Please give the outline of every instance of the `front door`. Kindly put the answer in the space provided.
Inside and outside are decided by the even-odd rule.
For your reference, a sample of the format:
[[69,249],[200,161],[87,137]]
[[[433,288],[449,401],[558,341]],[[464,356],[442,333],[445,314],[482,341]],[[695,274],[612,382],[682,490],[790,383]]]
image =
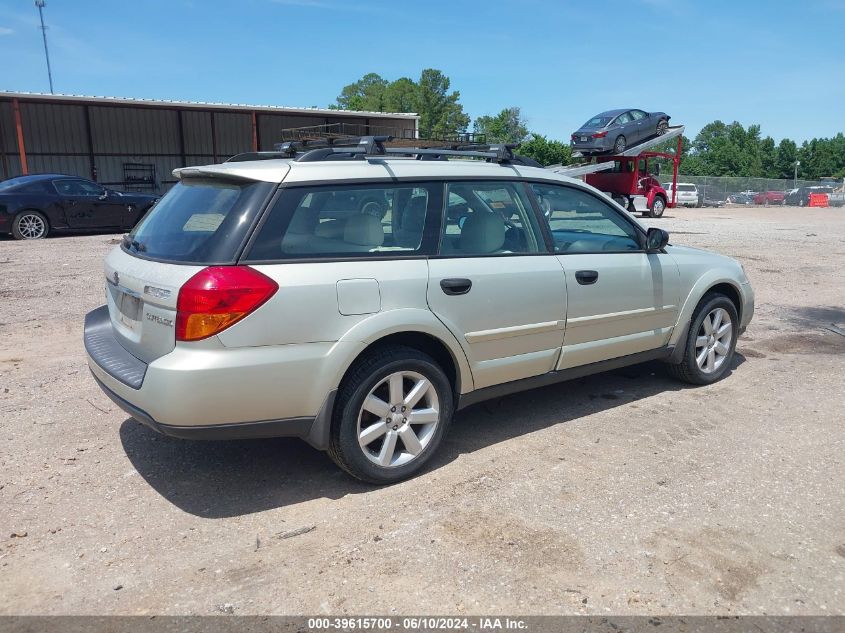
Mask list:
[[666,345],[678,316],[680,287],[678,267],[669,255],[646,253],[642,247],[641,234],[628,218],[593,193],[578,188],[562,185],[532,184],[534,191],[546,209],[558,259],[565,270],[568,302],[566,329],[562,353],[556,368],[564,369],[660,348]]
[[546,249],[538,222],[521,182],[449,182],[447,194],[447,210],[438,255],[429,261],[428,304],[433,313],[451,330],[464,349],[471,367],[476,389],[545,373],[554,369],[561,348],[566,310],[566,284],[559,260]]
[[121,203],[119,197],[113,195],[109,196],[107,190],[96,183],[82,179],[61,179],[53,182],[64,209],[70,228],[85,229],[118,228],[126,225],[125,216],[128,212],[125,204]]

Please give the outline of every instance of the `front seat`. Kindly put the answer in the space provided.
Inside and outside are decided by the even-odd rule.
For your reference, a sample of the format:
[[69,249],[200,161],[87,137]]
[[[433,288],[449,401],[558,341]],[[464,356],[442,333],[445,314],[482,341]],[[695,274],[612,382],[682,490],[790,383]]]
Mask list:
[[399,227],[395,234],[396,245],[402,247],[415,249],[419,247],[422,236],[426,213],[428,197],[424,196],[415,196],[410,198],[402,215]]
[[495,214],[487,212],[475,212],[467,218],[463,225],[460,236],[459,247],[464,254],[481,254],[492,253],[500,250],[505,243],[506,227],[500,217]]

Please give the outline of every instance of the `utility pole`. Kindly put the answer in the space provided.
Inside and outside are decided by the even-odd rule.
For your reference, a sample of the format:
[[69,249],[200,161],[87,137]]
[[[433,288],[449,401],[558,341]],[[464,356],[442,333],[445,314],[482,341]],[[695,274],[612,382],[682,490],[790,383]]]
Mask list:
[[797,188],[797,176],[798,168],[800,164],[800,161],[796,160],[794,166],[794,188]]
[[44,0],[35,0],[35,5],[38,9],[40,18],[43,41],[48,75],[50,93],[54,95],[52,76],[49,56],[46,33],[47,28],[44,23],[43,11],[46,1]]

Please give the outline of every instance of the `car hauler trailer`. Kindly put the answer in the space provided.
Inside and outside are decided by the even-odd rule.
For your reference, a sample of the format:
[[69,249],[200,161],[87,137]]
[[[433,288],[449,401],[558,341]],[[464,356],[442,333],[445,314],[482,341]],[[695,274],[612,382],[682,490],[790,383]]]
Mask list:
[[[631,213],[637,212],[653,217],[661,217],[666,207],[673,209],[676,205],[677,178],[682,148],[682,137],[685,127],[681,125],[668,128],[665,134],[654,137],[629,148],[620,154],[595,156],[595,161],[578,165],[560,166],[553,166],[549,168],[557,173],[573,177],[583,177],[587,183],[606,193]],[[671,195],[662,187],[657,177],[660,173],[658,159],[665,159],[671,162],[673,167],[672,188]],[[649,151],[676,138],[677,144],[675,153],[653,151]],[[573,156],[581,159],[580,153]]]

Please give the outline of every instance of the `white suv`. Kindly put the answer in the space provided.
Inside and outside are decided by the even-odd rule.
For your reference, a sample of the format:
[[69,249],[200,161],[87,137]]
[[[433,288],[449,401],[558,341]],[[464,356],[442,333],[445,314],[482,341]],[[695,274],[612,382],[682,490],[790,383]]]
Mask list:
[[664,359],[677,377],[699,385],[714,382],[729,372],[737,338],[753,316],[753,292],[740,265],[731,258],[667,244],[668,234],[660,229],[645,230],[620,207],[584,183],[529,165],[505,148],[469,153],[469,160],[438,150],[393,150],[373,141],[359,148],[323,148],[283,158],[176,169],[179,182],[105,260],[105,305],[86,316],[84,338],[92,374],[108,396],[137,420],[166,435],[188,438],[300,437],[328,453],[345,470],[364,481],[396,482],[418,471],[434,454],[455,411],[485,399],[652,359]]
[[[677,183],[676,205],[680,206],[695,207],[700,206],[699,193],[696,185],[692,183]],[[670,201],[672,198],[672,183],[664,183],[663,187],[667,193]]]

